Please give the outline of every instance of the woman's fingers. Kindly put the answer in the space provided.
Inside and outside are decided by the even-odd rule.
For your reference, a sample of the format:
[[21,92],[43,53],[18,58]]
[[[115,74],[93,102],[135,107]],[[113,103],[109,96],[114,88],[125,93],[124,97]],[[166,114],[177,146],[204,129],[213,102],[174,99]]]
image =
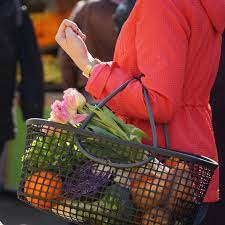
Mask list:
[[86,37],[85,33],[84,35],[83,33],[79,28],[75,22],[74,24],[74,22],[67,19],[66,19],[63,21],[64,23],[67,27],[71,27],[73,31],[83,39],[87,38]]
[[84,41],[85,41],[86,37],[78,27],[75,23],[69,20],[65,19],[61,24],[56,35],[55,39],[58,44],[62,47],[66,42],[65,42],[67,38],[76,38],[78,36]]
[[73,31],[71,27],[66,27],[65,32],[66,39],[72,39],[77,38],[78,35]]
[[63,23],[67,26],[71,27],[75,32],[78,28],[77,24],[70,20],[66,19],[62,21],[64,22]]
[[56,42],[60,44],[60,43],[64,38],[65,40],[65,30],[66,26],[65,23],[61,23],[60,27],[59,28],[55,37]]

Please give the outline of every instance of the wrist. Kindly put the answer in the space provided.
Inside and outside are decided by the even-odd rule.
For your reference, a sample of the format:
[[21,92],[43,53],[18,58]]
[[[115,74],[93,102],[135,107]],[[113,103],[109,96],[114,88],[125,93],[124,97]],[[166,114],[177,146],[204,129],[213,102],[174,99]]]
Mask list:
[[94,59],[90,53],[88,51],[87,58],[86,56],[82,63],[81,67],[81,71],[84,71],[88,64],[89,66],[94,60]]
[[81,71],[83,71],[83,75],[87,78],[89,78],[90,75],[92,71],[93,67],[101,62],[99,59],[93,58],[94,59],[90,60],[90,64],[89,62],[84,69]]
[[90,64],[94,59],[90,53],[88,52],[85,56],[77,58],[76,60],[73,59],[74,62],[78,68],[82,71],[86,68],[86,66]]

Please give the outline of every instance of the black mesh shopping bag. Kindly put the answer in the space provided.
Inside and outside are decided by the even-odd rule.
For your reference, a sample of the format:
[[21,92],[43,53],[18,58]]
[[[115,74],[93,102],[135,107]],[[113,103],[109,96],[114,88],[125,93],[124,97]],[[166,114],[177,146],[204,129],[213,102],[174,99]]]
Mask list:
[[[85,129],[87,125],[96,115],[92,112],[80,126],[76,127],[61,124],[41,119],[31,119],[27,121],[27,136],[20,183],[18,190],[18,198],[38,209],[61,217],[76,224],[95,225],[185,225],[192,224],[198,209],[202,202],[213,174],[218,165],[211,159],[174,150],[169,149],[169,138],[166,125],[164,130],[166,143],[166,148],[158,148],[156,130],[147,90],[143,86],[143,94],[151,125],[153,145],[148,145],[126,141],[110,136],[95,133]],[[130,80],[123,84],[104,100],[98,104],[99,108],[103,107],[107,102],[129,84]]]

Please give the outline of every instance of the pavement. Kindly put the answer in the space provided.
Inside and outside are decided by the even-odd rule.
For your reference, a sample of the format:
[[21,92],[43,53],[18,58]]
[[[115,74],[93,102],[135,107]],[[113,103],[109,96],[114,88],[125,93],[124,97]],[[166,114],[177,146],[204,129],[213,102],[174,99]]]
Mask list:
[[4,225],[69,225],[69,223],[56,216],[45,213],[42,212],[36,209],[29,206],[17,199],[16,195],[17,194],[13,193],[0,192],[0,225],[1,225],[1,221]]

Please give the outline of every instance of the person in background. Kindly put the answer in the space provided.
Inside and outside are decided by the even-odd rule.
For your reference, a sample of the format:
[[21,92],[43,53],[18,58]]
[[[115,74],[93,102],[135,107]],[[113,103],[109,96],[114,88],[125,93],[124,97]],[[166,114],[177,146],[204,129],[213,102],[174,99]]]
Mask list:
[[[74,7],[70,16],[70,20],[76,22],[79,26],[86,34],[86,43],[90,52],[94,56],[102,59],[108,61],[112,59],[116,41],[118,35],[115,29],[115,25],[112,17],[115,12],[116,8],[121,0],[101,0],[99,1],[92,0],[88,1],[79,1]],[[86,84],[87,80],[81,73],[82,73],[79,68],[75,66],[72,60],[66,53],[63,49],[59,49],[58,56],[63,83],[63,90],[71,87],[76,88],[81,91],[83,91]]]
[[[43,70],[31,20],[25,6],[23,6],[19,0],[0,0],[0,79],[0,157],[2,153],[6,142],[14,138],[15,134],[15,128],[13,112],[13,103],[16,90],[18,90],[24,120],[25,120],[31,117],[41,117],[43,112],[43,102],[44,98],[43,85]],[[20,65],[21,77],[20,85],[16,86],[16,74],[17,62]]]
[[113,16],[114,21],[116,25],[117,33],[119,34],[121,30],[123,25],[129,16],[136,2],[136,0],[124,0],[120,1]]

